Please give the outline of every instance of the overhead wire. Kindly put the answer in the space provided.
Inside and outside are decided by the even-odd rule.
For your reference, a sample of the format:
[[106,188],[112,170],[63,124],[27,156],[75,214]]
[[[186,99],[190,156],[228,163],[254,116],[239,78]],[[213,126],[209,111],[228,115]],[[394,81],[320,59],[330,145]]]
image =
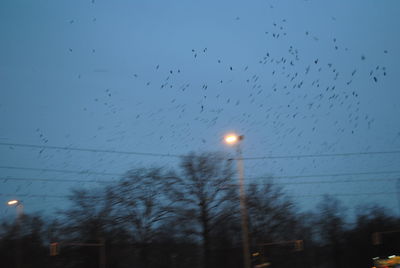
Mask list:
[[[395,170],[391,171],[382,171],[360,172],[334,173],[326,174],[317,174],[295,175],[273,176],[263,176],[245,177],[246,180],[271,179],[281,179],[304,178],[331,177],[352,176],[372,175],[387,174],[400,174],[400,170]],[[98,172],[86,170],[74,170],[56,169],[42,168],[38,168],[15,166],[0,166],[0,170],[1,169],[24,170],[46,172],[52,172],[69,174],[90,175],[115,176],[122,177],[127,175],[127,173],[118,173],[102,172]],[[75,180],[78,182],[89,182],[89,180]],[[10,178],[2,177],[1,180],[12,179],[12,177]],[[93,180],[93,182],[98,182],[98,180]],[[25,180],[29,180],[29,178],[25,178]]]
[[[167,157],[180,158],[185,157],[185,155],[177,154],[153,153],[130,151],[124,151],[104,149],[86,148],[67,146],[38,145],[33,144],[17,143],[12,143],[0,142],[0,146],[7,146],[20,147],[42,149],[64,150],[73,151],[77,151],[99,153],[109,153],[116,154],[137,155],[148,156]],[[275,159],[294,159],[307,158],[330,157],[346,157],[351,156],[370,155],[393,154],[400,154],[400,150],[394,150],[390,151],[352,152],[340,153],[318,154],[309,154],[287,155],[275,155],[252,157],[244,157],[240,159],[247,160],[252,160]],[[233,160],[237,158],[227,158]]]
[[[370,192],[364,193],[366,192],[356,193],[340,193],[318,194],[295,195],[288,194],[289,197],[296,198],[303,198],[322,197],[327,195],[334,196],[351,197],[355,196],[374,195],[389,195],[400,194],[400,192],[399,191],[387,192],[383,191],[385,192]],[[0,196],[9,197],[15,197],[36,198],[66,198],[66,199],[71,197],[71,195],[59,195],[37,194],[22,194],[0,193]],[[85,198],[99,198],[99,196],[85,196]]]
[[93,180],[73,179],[58,179],[38,178],[34,178],[14,177],[0,177],[0,180],[3,181],[21,181],[40,182],[52,182],[57,183],[61,182],[80,183],[102,183],[107,184],[112,183],[117,181],[113,180]]
[[42,168],[24,167],[18,166],[20,167],[14,166],[0,166],[0,169],[4,169],[23,170],[35,171],[46,172],[67,173],[71,174],[90,175],[94,175],[113,176],[122,176],[126,174],[120,173],[99,172],[84,170],[79,170],[81,171],[73,170],[58,169]]
[[25,147],[27,148],[46,149],[62,150],[77,151],[87,152],[102,153],[123,154],[131,155],[152,156],[170,157],[179,158],[183,156],[183,155],[172,154],[154,153],[141,152],[129,151],[109,150],[105,149],[83,148],[66,146],[62,146],[42,145],[29,144],[17,143],[8,143],[0,142],[0,145],[3,146]]
[[[24,144],[20,143],[8,143],[0,142],[0,146],[9,146],[31,148],[78,151],[102,153],[106,153],[149,156],[173,157],[175,158],[184,157],[184,155],[172,154],[149,153],[129,151],[108,150],[100,149],[72,147],[43,145]],[[282,159],[316,158],[321,157],[343,157],[361,155],[397,154],[399,154],[400,150],[394,150],[392,151],[358,152],[342,153],[320,154],[291,155],[250,157],[243,157],[242,160]],[[400,171],[379,171],[377,172],[365,172],[345,173],[323,174],[295,175],[263,177],[248,177],[247,180],[252,179],[277,179],[302,178],[325,177],[354,176],[384,174],[395,174],[400,173]],[[58,169],[22,167],[8,166],[0,166],[1,169],[28,170],[33,171],[52,172],[87,175],[118,176],[123,176],[127,174],[117,173],[70,170]],[[57,180],[42,178],[20,178],[6,177],[0,179],[4,181],[11,180],[53,182],[78,182],[111,183],[111,180],[89,180],[67,179],[55,179]],[[383,179],[368,179],[332,181],[314,181],[278,183],[281,184],[306,184],[329,183],[344,183],[363,182],[399,180],[396,178],[387,178]],[[339,196],[370,195],[397,194],[400,192],[377,192],[375,193],[338,193],[332,195]],[[65,198],[69,196],[28,194],[23,196],[37,198]],[[299,195],[294,197],[315,197],[324,195]],[[0,196],[15,196],[16,194],[0,194]],[[233,160],[236,158],[229,158]]]
[[[100,180],[86,179],[88,180],[82,179],[62,179],[56,178],[56,179],[32,177],[0,177],[0,181],[5,181],[3,182],[12,181],[18,181],[41,182],[49,182],[58,183],[62,182],[71,183],[97,183],[106,184],[115,183],[119,180]],[[400,176],[399,178],[383,178],[361,179],[356,179],[334,180],[324,180],[312,181],[278,182],[274,182],[271,184],[282,185],[290,185],[313,184],[330,184],[349,183],[370,182],[374,182],[393,181],[400,180]],[[261,182],[255,182],[258,184],[264,185],[269,183]],[[250,185],[252,183],[248,182],[244,184]],[[272,177],[271,179],[272,181],[276,178]],[[236,185],[235,183],[231,185]]]
[[273,159],[287,159],[308,158],[329,157],[345,157],[352,156],[369,155],[390,154],[400,154],[400,150],[395,150],[391,151],[382,151],[360,152],[339,153],[321,154],[317,154],[291,155],[271,156],[249,157],[243,157],[243,160],[252,160]]
[[[343,180],[335,180],[325,181],[327,180],[321,181],[322,180],[316,181],[310,181],[290,182],[281,182],[275,183],[273,184],[282,185],[294,185],[313,184],[333,184],[348,183],[352,183],[371,182],[376,182],[391,181],[395,181],[400,180],[400,178],[376,178],[372,179],[361,179],[353,180],[349,179]],[[264,184],[266,183],[262,183],[260,184]]]
[[400,174],[400,170],[395,170],[393,171],[378,171],[366,172],[340,173],[322,174],[318,174],[298,175],[294,175],[274,176],[264,176],[250,177],[246,177],[246,179],[263,179],[261,178],[270,179],[282,179],[301,178],[305,178],[324,177],[328,177],[349,176],[357,176],[366,175],[387,174]]

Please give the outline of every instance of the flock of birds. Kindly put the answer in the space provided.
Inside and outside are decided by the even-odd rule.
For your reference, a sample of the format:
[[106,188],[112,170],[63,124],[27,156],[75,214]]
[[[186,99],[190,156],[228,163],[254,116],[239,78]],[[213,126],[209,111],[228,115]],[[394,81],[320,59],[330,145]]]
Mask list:
[[[161,62],[157,63],[150,69],[139,69],[132,71],[124,78],[130,88],[145,95],[153,94],[155,101],[150,103],[144,98],[139,97],[128,102],[120,102],[131,94],[125,92],[125,88],[101,88],[96,95],[92,97],[93,102],[82,107],[83,113],[90,113],[95,117],[105,118],[103,123],[93,130],[92,139],[103,139],[118,147],[139,133],[137,140],[149,140],[148,144],[166,140],[171,144],[170,153],[185,153],[193,149],[192,143],[208,144],[208,140],[194,133],[199,129],[219,129],[235,122],[242,126],[242,131],[267,133],[277,149],[290,141],[295,144],[295,151],[302,152],[312,147],[312,139],[327,125],[335,130],[334,135],[351,135],[356,133],[358,128],[369,129],[373,128],[374,118],[362,106],[363,84],[372,83],[371,88],[376,87],[388,74],[387,67],[371,63],[366,55],[359,53],[357,61],[351,62],[352,67],[348,66],[342,58],[355,53],[335,38],[326,43],[322,43],[321,38],[307,30],[304,33],[304,43],[320,42],[325,49],[325,53],[319,55],[299,48],[294,40],[290,40],[289,19],[282,19],[278,22],[272,22],[264,32],[260,32],[260,42],[265,42],[265,48],[256,59],[250,59],[246,63],[215,56],[216,50],[212,47],[193,48],[188,46],[182,53],[190,58],[190,63],[184,66],[172,67],[175,63]],[[205,63],[212,63],[207,67],[212,75],[205,74],[200,78],[193,79],[193,75]],[[42,144],[48,144],[50,139],[45,134],[45,130],[37,128],[36,133]],[[49,159],[60,153],[41,150],[39,154],[46,152],[44,158]],[[75,47],[68,47],[66,53],[75,53]],[[98,69],[93,71],[107,75],[107,70]],[[237,17],[232,20],[240,24],[241,18]],[[91,53],[97,54],[98,48],[92,48]],[[106,158],[99,158],[99,164],[103,164]],[[390,53],[386,50],[382,50],[382,56]],[[145,129],[136,133],[137,126]],[[75,20],[71,19],[68,24],[76,24]],[[79,73],[78,80],[86,77]],[[96,23],[98,19],[94,18],[92,23]],[[67,132],[65,139],[71,137]]]
[[[188,79],[185,75],[195,70],[201,59],[208,57],[209,48],[188,48],[191,54],[193,67],[168,68],[168,63],[157,63],[153,70],[141,70],[128,76],[135,80],[132,84],[135,91],[152,92],[158,97],[157,90],[169,90],[170,94],[165,94],[169,99],[164,100],[170,107],[156,108],[149,112],[139,112],[133,117],[137,120],[159,121],[158,127],[164,125],[170,120],[171,138],[182,141],[182,137],[176,137],[178,124],[183,137],[189,136],[190,126],[196,121],[208,128],[216,126],[221,118],[227,119],[227,106],[235,106],[244,113],[237,113],[235,120],[246,125],[250,129],[259,126],[268,126],[273,129],[275,135],[281,139],[281,144],[297,130],[296,136],[301,137],[307,130],[288,120],[309,120],[307,125],[313,133],[318,130],[321,114],[325,117],[340,110],[345,111],[347,122],[341,117],[336,118],[333,123],[338,133],[355,133],[361,124],[370,129],[375,119],[360,108],[360,95],[364,93],[359,89],[367,79],[376,84],[388,74],[385,66],[371,66],[367,76],[364,70],[368,60],[364,54],[359,55],[359,62],[352,62],[354,68],[350,70],[341,62],[334,59],[327,62],[325,54],[311,58],[314,52],[301,50],[294,45],[290,45],[285,49],[264,52],[258,60],[242,65],[234,64],[223,58],[208,59],[216,65],[209,68],[217,71],[221,74],[221,79],[201,82]],[[291,40],[287,30],[288,19],[282,19],[278,22],[273,22],[263,34],[267,37],[268,43],[277,42],[270,47],[285,45],[280,39]],[[94,98],[94,102],[104,105],[114,115],[123,110],[117,102],[112,100],[115,89],[105,88],[103,94]],[[349,49],[333,37],[326,45],[326,54],[337,53],[338,57],[345,57],[344,53],[350,54]],[[306,29],[304,33],[305,42],[320,42],[320,38]],[[247,94],[235,98],[230,95],[232,90],[243,91]],[[130,131],[126,130],[117,130],[121,138]],[[135,105],[144,107],[150,105],[139,101]],[[125,123],[121,122],[113,127],[121,127]],[[105,126],[99,126],[96,130],[105,130]],[[298,149],[305,149],[305,145],[298,145]],[[166,111],[172,112],[168,117],[164,115]],[[381,54],[388,54],[388,50],[383,50]],[[166,138],[164,133],[159,139]],[[157,133],[151,130],[150,135]],[[188,117],[186,112],[194,116]],[[74,52],[71,47],[68,52]],[[234,19],[239,22],[240,17]],[[73,19],[70,24],[76,23]],[[192,106],[198,107],[195,111]],[[97,52],[93,47],[92,52]],[[205,139],[201,138],[203,144]]]

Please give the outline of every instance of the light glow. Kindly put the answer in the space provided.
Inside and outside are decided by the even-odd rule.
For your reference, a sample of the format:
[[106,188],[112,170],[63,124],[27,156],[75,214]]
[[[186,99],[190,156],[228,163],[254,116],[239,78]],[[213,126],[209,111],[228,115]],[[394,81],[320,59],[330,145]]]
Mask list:
[[19,201],[17,200],[11,200],[6,203],[9,205],[15,205],[19,203]]
[[224,139],[226,143],[231,144],[232,144],[236,143],[239,139],[238,135],[234,134],[230,134],[226,135]]

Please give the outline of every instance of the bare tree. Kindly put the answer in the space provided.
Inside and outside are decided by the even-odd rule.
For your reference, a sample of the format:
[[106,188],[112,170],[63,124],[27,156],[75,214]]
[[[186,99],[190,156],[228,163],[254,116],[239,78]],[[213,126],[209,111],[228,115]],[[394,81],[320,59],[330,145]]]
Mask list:
[[72,206],[67,210],[61,211],[61,214],[67,218],[63,225],[63,233],[70,239],[98,240],[107,231],[105,230],[115,227],[113,216],[112,197],[112,193],[109,187],[101,188],[88,190],[86,189],[73,189],[69,197],[70,201],[72,202]]
[[293,266],[295,261],[293,253],[294,249],[294,241],[300,239],[296,231],[299,225],[296,215],[293,202],[287,197],[281,188],[273,184],[271,180],[264,184],[250,184],[247,189],[247,204],[249,216],[249,223],[252,248],[262,254],[256,262],[265,261],[271,262],[282,267]]
[[318,215],[316,221],[316,226],[318,229],[322,244],[323,248],[334,267],[341,267],[343,260],[344,235],[346,230],[345,227],[346,209],[339,200],[335,197],[329,195],[325,195],[321,201],[317,206],[318,211]]
[[175,203],[170,209],[176,217],[177,222],[179,222],[183,232],[201,239],[203,251],[203,267],[211,267],[211,257],[210,253],[211,247],[211,233],[218,224],[229,219],[232,215],[231,206],[236,194],[236,189],[232,188],[233,173],[230,159],[219,153],[209,153],[197,154],[191,153],[182,158],[181,165],[181,170],[180,174],[171,179],[169,197]]
[[263,184],[250,184],[247,189],[247,203],[249,214],[249,219],[251,230],[253,243],[261,243],[271,241],[288,240],[293,238],[295,228],[292,227],[296,224],[296,220],[293,202],[284,194],[283,190],[270,182]]
[[127,172],[126,176],[119,181],[112,189],[113,205],[116,210],[116,220],[124,226],[131,232],[134,242],[139,250],[139,257],[140,261],[144,267],[149,267],[151,259],[149,256],[149,247],[156,239],[170,214],[170,208],[172,203],[168,198],[168,179],[169,175],[159,168],[141,168]]
[[[61,267],[98,267],[100,263],[107,263],[107,265],[114,267],[123,267],[122,260],[118,257],[125,254],[126,249],[120,245],[126,245],[129,239],[129,235],[116,220],[116,215],[113,203],[114,197],[110,187],[101,187],[93,189],[77,189],[73,190],[69,197],[72,204],[70,208],[61,212],[62,218],[58,221],[61,227],[53,238],[59,239],[51,242],[60,242],[61,252],[57,260],[62,263]],[[105,247],[84,246],[84,244],[101,244],[106,243]]]

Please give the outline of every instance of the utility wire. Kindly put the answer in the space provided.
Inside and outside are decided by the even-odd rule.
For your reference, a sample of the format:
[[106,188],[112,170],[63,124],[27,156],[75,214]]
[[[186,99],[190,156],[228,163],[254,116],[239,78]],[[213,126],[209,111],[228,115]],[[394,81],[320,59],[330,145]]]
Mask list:
[[290,197],[303,198],[316,197],[320,197],[328,195],[338,196],[345,197],[361,196],[368,195],[392,195],[396,194],[396,195],[400,194],[400,192],[372,192],[368,193],[341,193],[331,194],[327,194],[311,195],[313,194],[307,195],[289,195]]
[[[370,192],[366,193],[340,193],[320,194],[298,195],[294,195],[288,194],[289,197],[296,198],[305,198],[322,197],[327,195],[334,196],[351,197],[355,196],[374,195],[389,195],[400,194],[400,192]],[[37,198],[62,198],[66,199],[71,197],[71,195],[58,195],[36,194],[16,194],[4,193],[0,193],[0,196],[9,197],[16,197]],[[85,196],[85,198],[99,198],[99,196]]]
[[[43,149],[65,150],[74,151],[94,152],[99,153],[109,153],[118,154],[137,155],[150,156],[167,157],[180,158],[186,156],[184,155],[172,154],[152,153],[129,151],[107,150],[103,149],[85,148],[62,146],[40,145],[17,143],[10,143],[0,142],[0,146],[8,146],[21,147]],[[327,154],[316,154],[294,155],[284,155],[278,156],[270,155],[272,156],[249,157],[243,157],[243,160],[252,160],[275,159],[294,159],[307,158],[330,157],[342,157],[366,155],[392,154],[400,154],[400,150],[395,150],[391,151],[386,151],[364,152],[335,153]],[[228,158],[233,160],[236,158]]]
[[75,174],[86,175],[86,174],[91,175],[113,176],[123,176],[126,174],[119,173],[115,173],[99,172],[80,170],[82,171],[72,170],[57,169],[39,168],[26,167],[6,166],[0,166],[0,169],[4,169],[23,170],[35,171],[46,172],[50,172]]
[[[389,174],[400,174],[400,170],[393,171],[379,171],[365,172],[343,173],[319,174],[297,175],[273,176],[246,177],[245,180],[269,179],[281,179],[304,178],[327,177],[354,176],[370,175]],[[20,167],[12,166],[0,166],[0,170],[1,169],[24,170],[46,172],[51,172],[71,174],[88,175],[116,176],[121,177],[128,175],[125,173],[116,173],[98,172],[83,170],[79,171],[79,170],[52,169],[44,168]],[[6,179],[5,177],[1,179]]]
[[350,183],[369,182],[373,182],[392,181],[396,181],[400,178],[386,178],[382,179],[368,179],[350,180],[351,179],[344,180],[326,181],[317,181],[299,182],[294,182],[278,183],[276,184],[283,185],[287,185],[306,184],[326,184],[330,183],[334,184],[341,183]]
[[[9,181],[18,181],[41,182],[49,182],[58,183],[62,182],[73,183],[96,183],[107,184],[119,182],[116,180],[97,180],[89,179],[91,180],[77,179],[60,179],[38,178],[16,177],[0,177],[0,181],[8,182]],[[330,184],[349,183],[372,182],[395,181],[400,178],[374,178],[372,179],[359,179],[355,180],[351,179],[339,180],[331,180],[307,181],[285,182],[278,182],[272,184],[281,185],[291,185],[314,184]],[[262,185],[267,185],[268,183],[263,182],[259,182],[255,184]],[[237,184],[228,184],[231,186],[237,187]],[[249,182],[245,185],[250,185],[251,183]]]
[[102,183],[107,184],[115,182],[118,182],[114,180],[89,180],[69,179],[58,179],[38,178],[32,178],[12,177],[1,177],[0,180],[3,181],[7,182],[8,181],[21,181],[40,182],[49,182],[58,183],[62,182],[81,183]]
[[352,156],[369,155],[390,154],[400,154],[400,150],[395,150],[393,151],[384,151],[364,152],[357,152],[341,153],[321,154],[314,154],[296,155],[292,155],[272,156],[248,157],[243,157],[243,160],[252,160],[273,159],[289,159],[304,158],[308,158],[329,157],[345,157]]
[[[392,181],[396,181],[400,179],[398,178],[375,178],[373,179],[360,179],[354,180],[350,179],[340,180],[334,180],[326,181],[328,180],[318,181],[310,181],[290,182],[282,182],[274,183],[272,184],[281,185],[293,185],[312,184],[331,184],[350,183],[370,182],[375,182]],[[261,185],[266,185],[268,184],[263,182],[261,183],[255,183]],[[246,185],[250,185],[250,183],[246,183]]]
[[0,145],[3,146],[25,147],[27,148],[48,149],[60,150],[79,151],[87,152],[104,153],[121,154],[132,155],[153,156],[170,157],[179,158],[183,156],[181,155],[171,154],[151,153],[139,152],[129,151],[107,150],[103,149],[85,148],[73,147],[69,147],[45,145],[24,144],[20,143],[6,143],[0,142]]
[[299,175],[295,175],[277,176],[271,176],[247,177],[246,179],[250,180],[259,179],[282,179],[301,178],[305,178],[324,177],[328,177],[349,176],[355,176],[366,175],[387,174],[396,174],[400,173],[400,170],[396,171],[385,171],[365,172],[345,173],[322,174]]
[[4,193],[0,193],[0,196],[9,197],[21,197],[38,198],[62,198],[64,199],[69,197],[71,196],[65,195],[57,195],[39,194],[16,194]]

